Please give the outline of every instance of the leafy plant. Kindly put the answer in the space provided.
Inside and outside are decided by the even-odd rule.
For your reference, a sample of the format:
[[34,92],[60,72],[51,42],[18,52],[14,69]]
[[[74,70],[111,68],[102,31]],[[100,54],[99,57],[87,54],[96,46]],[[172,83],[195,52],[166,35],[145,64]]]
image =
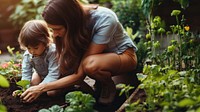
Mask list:
[[[165,112],[200,112],[200,99],[199,101],[200,87],[200,74],[199,64],[200,56],[199,58],[200,51],[199,38],[199,34],[195,34],[190,31],[190,27],[185,23],[185,19],[184,15],[181,16],[181,10],[174,10],[171,12],[171,16],[175,16],[176,24],[170,26],[171,30],[166,32],[162,20],[159,16],[151,15],[156,5],[160,5],[158,4],[163,0],[143,0],[143,11],[146,11],[146,15],[148,19],[149,23],[147,24],[148,32],[146,35],[146,39],[149,40],[143,44],[147,49],[147,55],[150,63],[145,64],[142,72],[137,74],[138,78],[142,83],[138,86],[145,91],[147,97],[144,102],[137,101],[127,105],[126,111],[129,112]],[[161,48],[162,43],[163,39],[170,37],[170,42],[167,47]],[[173,0],[186,6],[187,6],[188,0]],[[159,38],[157,41],[155,37]]]
[[[156,10],[157,6],[158,6],[163,3],[164,0],[141,0],[141,7],[143,8],[141,8],[145,16],[150,23],[154,17],[154,10]],[[181,6],[181,8],[186,9],[189,5],[189,0],[173,0],[174,2],[178,2]]]
[[54,105],[52,106],[48,109],[42,109],[37,112],[64,112],[64,109],[58,105]]
[[159,112],[164,111],[170,112],[171,111],[181,112],[184,111],[197,111],[199,108],[200,103],[199,96],[199,80],[194,77],[198,77],[199,71],[200,73],[199,69],[192,69],[188,71],[180,71],[174,70],[169,67],[162,68],[161,66],[157,65],[146,65],[143,70],[143,73],[137,74],[139,76],[142,83],[139,87],[145,90],[145,92],[147,96],[146,101],[140,104],[137,104],[144,108],[144,110],[151,111],[155,111],[155,110]]
[[68,107],[64,108],[66,105],[61,106],[57,105],[54,105],[48,109],[42,109],[38,111],[41,112],[96,112],[93,108],[95,102],[96,102],[94,98],[89,94],[85,94],[80,91],[72,91],[74,92],[69,92],[69,93],[65,95],[65,100],[67,104],[67,106]]
[[24,23],[29,20],[34,19],[42,19],[41,14],[42,10],[43,11],[45,3],[46,5],[47,0],[20,0],[20,1],[16,6],[15,11],[10,15],[9,20],[16,26],[20,28],[21,28]]
[[21,90],[16,90],[14,96],[17,97],[15,96],[20,96],[25,90],[29,88],[30,84],[30,81],[26,80],[21,80],[16,83],[20,89]]
[[134,89],[134,87],[129,85],[121,84],[117,84],[117,86],[116,87],[121,89],[120,94],[118,95],[122,96],[120,95],[125,94],[126,98],[128,98],[130,96],[129,93],[130,90]]
[[[177,21],[177,25],[171,25],[172,39],[170,45],[165,48],[162,52],[156,52],[153,50],[160,51],[159,41],[154,40],[151,34],[158,35],[162,38],[159,32],[161,20],[157,16],[153,21],[150,27],[153,29],[150,35],[151,40],[150,40],[144,44],[150,48],[148,54],[149,58],[153,60],[151,64],[145,64],[144,68],[142,73],[137,74],[138,78],[142,83],[138,86],[142,89],[144,89],[147,96],[145,102],[139,103],[141,102],[137,101],[127,106],[130,111],[149,111],[166,112],[170,112],[174,111],[178,112],[187,111],[187,112],[192,111],[199,111],[200,107],[199,108],[200,103],[199,96],[199,82],[200,77],[199,60],[200,59],[198,54],[200,46],[195,42],[199,39],[189,31],[189,26],[185,26],[184,16],[182,16],[181,22],[178,17],[181,12],[178,10],[173,10],[171,15],[175,17]],[[163,30],[162,33],[166,33]]]
[[[198,68],[199,64],[199,60],[200,58],[198,54],[199,52],[199,48],[198,39],[199,39],[198,35],[193,34],[195,33],[190,32],[189,27],[188,25],[185,25],[185,19],[183,14],[181,19],[178,18],[178,17],[181,13],[181,11],[177,10],[173,10],[171,14],[171,16],[175,16],[177,23],[176,25],[171,25],[171,31],[169,31],[165,32],[163,28],[162,34],[159,29],[162,29],[162,27],[158,28],[154,27],[156,26],[154,22],[153,22],[151,26],[153,26],[150,35],[151,40],[147,41],[145,45],[147,45],[149,49],[148,53],[148,58],[152,60],[153,62],[154,63],[162,66],[163,68],[166,64],[169,66],[175,69],[180,70],[188,70],[192,68]],[[161,50],[160,44],[164,42],[161,41],[165,38],[170,38],[171,40],[169,44],[166,48],[162,49]],[[159,38],[159,41],[154,39],[154,38],[156,34]],[[161,36],[165,33],[166,33],[166,37]],[[159,20],[160,21],[158,18],[157,21]]]
[[21,77],[21,66],[22,56],[20,52],[19,51],[15,52],[14,51],[15,49],[8,46],[7,48],[9,53],[10,53],[11,57],[12,58],[8,61],[6,61],[0,64],[0,74],[7,78],[10,82],[14,82],[12,81],[17,82]]
[[9,85],[10,85],[8,81],[4,76],[0,75],[0,79],[1,81],[0,86],[3,87],[9,87]]
[[136,33],[140,26],[140,20],[144,20],[143,16],[141,12],[140,6],[138,5],[140,5],[140,1],[138,0],[111,0],[111,2],[113,5],[112,10],[116,13],[118,17],[120,22],[121,22],[124,27],[128,27],[133,29],[133,34]]
[[65,97],[66,102],[69,103],[69,107],[68,105],[65,109],[65,111],[70,112],[94,112],[94,111],[93,107],[95,102],[96,102],[94,98],[89,94],[84,94],[80,91],[76,91],[68,93]]

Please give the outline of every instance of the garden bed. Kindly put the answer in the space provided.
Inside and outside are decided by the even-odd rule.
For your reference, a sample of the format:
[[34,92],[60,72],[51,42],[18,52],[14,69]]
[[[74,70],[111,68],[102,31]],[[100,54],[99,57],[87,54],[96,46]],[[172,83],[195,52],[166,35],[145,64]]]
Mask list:
[[[26,104],[21,102],[19,98],[18,97],[16,98],[12,96],[12,92],[17,89],[19,89],[15,83],[11,83],[9,88],[4,88],[0,87],[0,98],[4,106],[5,105],[7,107],[7,111],[10,112],[38,112],[39,110],[44,108],[47,109],[54,105],[65,106],[67,106],[65,102],[65,94],[59,95],[61,96],[53,97],[49,97],[45,94],[43,94],[35,101],[31,103]],[[115,99],[115,100],[112,105],[107,106],[103,105],[95,104],[94,109],[98,111],[99,112],[115,112],[123,103],[126,99],[126,98],[124,95],[120,96],[117,95]],[[119,94],[120,91],[119,90],[117,94]]]
[[129,106],[129,103],[133,103],[137,101],[137,100],[141,100],[139,101],[141,102],[145,101],[146,97],[145,91],[144,90],[139,88],[138,86],[137,88],[130,96],[121,106],[116,112],[125,112],[125,109],[128,104]]
[[38,100],[37,100],[33,102],[28,104],[22,103],[18,97],[16,98],[12,96],[12,92],[17,89],[18,89],[16,85],[17,84],[11,83],[10,87],[8,88],[0,88],[0,99],[1,99],[3,104],[7,107],[7,111],[10,112],[37,112],[39,110],[43,108],[47,108],[51,107],[51,106],[56,104],[59,105],[63,105],[65,103],[64,100],[64,95],[62,95],[55,97],[48,97],[48,96],[44,94],[39,97]]

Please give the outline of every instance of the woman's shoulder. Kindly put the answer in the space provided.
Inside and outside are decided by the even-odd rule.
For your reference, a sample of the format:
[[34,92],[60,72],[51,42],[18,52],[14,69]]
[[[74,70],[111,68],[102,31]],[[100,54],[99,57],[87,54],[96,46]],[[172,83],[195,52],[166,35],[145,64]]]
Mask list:
[[112,16],[116,17],[116,14],[110,9],[102,6],[98,6],[97,8],[90,11],[91,16],[94,17],[101,17]]
[[117,24],[115,23],[119,21],[116,15],[112,10],[105,7],[99,6],[97,9],[93,10],[91,10],[91,22],[93,25],[94,26],[100,26],[110,24]]

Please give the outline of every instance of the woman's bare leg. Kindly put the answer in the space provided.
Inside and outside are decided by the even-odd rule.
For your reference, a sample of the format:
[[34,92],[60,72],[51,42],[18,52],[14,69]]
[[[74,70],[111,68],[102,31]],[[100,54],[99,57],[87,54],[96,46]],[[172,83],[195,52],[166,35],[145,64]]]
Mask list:
[[[116,92],[114,83],[112,79],[111,80],[112,76],[129,72],[129,71],[133,71],[136,65],[136,62],[133,62],[132,58],[131,58],[127,55],[120,55],[113,53],[107,53],[103,54],[93,55],[86,58],[83,63],[83,67],[86,74],[88,74],[88,76],[100,82],[102,87],[102,90],[99,102],[103,103],[108,104],[112,102],[115,96],[115,92]],[[104,98],[104,94],[105,96]]]

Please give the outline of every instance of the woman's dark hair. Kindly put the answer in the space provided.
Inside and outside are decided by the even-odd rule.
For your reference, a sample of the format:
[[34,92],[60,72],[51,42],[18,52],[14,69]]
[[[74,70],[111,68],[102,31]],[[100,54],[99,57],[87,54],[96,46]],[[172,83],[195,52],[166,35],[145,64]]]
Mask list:
[[66,29],[66,33],[64,37],[57,37],[55,38],[55,42],[59,60],[61,65],[60,66],[60,72],[66,75],[68,71],[76,72],[80,63],[81,60],[89,45],[91,41],[91,37],[89,31],[87,27],[89,16],[89,14],[85,12],[82,6],[78,0],[50,0],[48,4],[46,6],[42,14],[42,15],[44,19],[48,24],[57,25],[63,25]]

